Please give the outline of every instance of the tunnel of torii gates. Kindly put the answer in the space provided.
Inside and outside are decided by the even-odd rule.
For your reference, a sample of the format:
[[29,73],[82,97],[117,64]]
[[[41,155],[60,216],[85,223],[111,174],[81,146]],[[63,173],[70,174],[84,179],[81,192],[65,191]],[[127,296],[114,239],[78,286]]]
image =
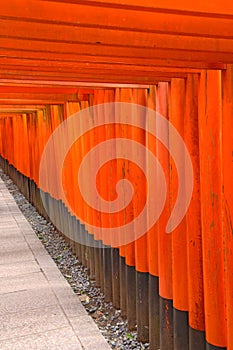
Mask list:
[[[110,301],[128,320],[129,330],[137,329],[138,339],[143,342],[150,342],[150,349],[175,350],[233,349],[233,166],[233,0],[194,1],[188,0],[57,0],[51,1],[17,0],[1,0],[0,11],[0,165],[43,216],[53,221],[82,264],[87,267],[90,275],[104,292],[106,301]],[[88,158],[84,174],[84,188],[92,194],[91,185],[96,185],[97,193],[108,203],[117,199],[116,184],[123,179],[131,182],[132,196],[126,206],[115,211],[102,211],[87,204],[76,179],[83,160],[94,147],[106,142],[106,153],[111,140],[112,158],[104,163],[96,173],[91,166],[104,156],[104,152]],[[155,177],[154,183],[150,184],[145,168],[153,173],[154,166],[148,154],[157,158],[164,175],[166,190],[162,211],[154,224],[150,226],[147,219],[155,208],[147,203],[147,196],[160,187],[160,179]],[[41,161],[47,142],[63,121],[68,124],[69,117],[77,112],[74,127],[61,130],[49,152],[48,160],[43,169],[44,180],[40,182]],[[184,215],[170,233],[165,229],[179,195],[180,205],[187,204]],[[143,152],[139,153],[136,161],[124,158],[122,151],[118,153],[118,139],[132,141],[126,152],[135,156],[137,145],[143,146]],[[171,150],[173,135],[171,124],[178,132],[185,146]],[[63,162],[59,165],[67,135],[72,138],[76,131],[80,135],[66,151]],[[118,242],[115,236],[106,234],[115,227],[115,232],[130,234],[131,240]],[[137,218],[145,208],[144,233],[139,236]],[[180,175],[186,171],[186,150],[192,165],[191,177]],[[108,124],[109,112],[102,103],[117,102],[111,110],[114,118]],[[150,113],[154,116],[156,132],[147,127]],[[119,102],[125,102],[131,109],[126,122],[124,109]],[[186,203],[187,189],[192,185],[190,201]],[[121,182],[123,193],[128,181]],[[154,111],[163,117],[163,123]],[[89,114],[84,111],[90,107]]]

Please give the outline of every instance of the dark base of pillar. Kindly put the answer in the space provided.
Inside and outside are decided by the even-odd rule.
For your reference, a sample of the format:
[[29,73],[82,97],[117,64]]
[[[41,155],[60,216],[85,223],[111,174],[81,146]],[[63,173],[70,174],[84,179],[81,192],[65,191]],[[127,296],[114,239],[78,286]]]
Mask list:
[[136,305],[137,327],[137,331],[138,341],[146,343],[147,342],[149,342],[149,287],[149,274],[147,273],[140,272],[136,272]]
[[126,296],[126,306],[127,314],[128,326],[129,330],[135,330],[136,328],[136,272],[135,267],[126,265],[126,291],[127,289]]
[[189,349],[189,335],[188,316],[188,312],[182,311],[180,311],[174,308],[173,310],[173,314],[174,334],[174,350],[184,350]]
[[174,350],[173,327],[173,305],[172,300],[164,299],[160,297],[160,350]]
[[159,286],[159,281],[158,277],[150,275],[149,276],[149,337],[150,349],[153,350],[159,350],[160,348],[160,307]]

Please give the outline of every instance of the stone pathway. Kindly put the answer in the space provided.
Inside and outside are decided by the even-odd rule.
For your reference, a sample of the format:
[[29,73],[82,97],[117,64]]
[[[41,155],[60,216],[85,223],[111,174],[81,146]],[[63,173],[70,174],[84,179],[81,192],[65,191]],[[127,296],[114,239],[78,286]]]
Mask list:
[[62,275],[25,218],[17,206],[13,198],[9,193],[1,179],[0,180],[0,346],[0,350],[15,349],[39,349],[43,350],[64,349],[106,350],[110,348],[94,322],[88,314],[66,280]]

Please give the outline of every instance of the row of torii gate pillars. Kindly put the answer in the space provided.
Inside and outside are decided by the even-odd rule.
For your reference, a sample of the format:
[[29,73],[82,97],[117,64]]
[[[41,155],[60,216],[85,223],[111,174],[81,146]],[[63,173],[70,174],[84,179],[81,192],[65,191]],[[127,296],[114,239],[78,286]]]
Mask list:
[[[232,180],[233,170],[233,2],[229,0],[206,2],[176,0],[72,0],[42,1],[36,0],[1,0],[0,16],[0,146],[1,164],[14,178],[35,204],[39,208],[36,192],[39,188],[37,168],[30,164],[39,164],[41,154],[29,151],[36,145],[42,150],[45,144],[39,131],[34,134],[33,123],[40,124],[39,120],[49,115],[64,120],[72,112],[101,102],[124,101],[138,103],[162,111],[182,135],[189,150],[194,169],[194,190],[189,210],[182,225],[185,238],[181,238],[176,230],[172,236],[164,236],[160,229],[158,237],[134,245],[133,249],[113,249],[109,255],[101,253],[98,267],[93,267],[93,271],[107,298],[120,308],[132,322],[132,329],[137,323],[139,340],[150,341],[152,349],[171,350],[233,349],[233,230],[232,226],[233,192]],[[71,245],[85,265],[91,266],[85,259],[85,250],[82,244],[75,247],[70,239]],[[45,125],[48,137],[60,122]],[[167,179],[171,187],[177,185],[168,169]],[[96,253],[89,251],[88,260],[97,263]],[[50,190],[46,189],[55,208],[58,204]],[[116,265],[115,276],[119,279],[116,285],[112,271]],[[21,142],[22,130],[28,142]],[[22,155],[27,151],[29,166]],[[25,191],[25,178],[30,191]],[[169,194],[174,205],[174,194]],[[160,310],[156,303],[159,295]],[[178,312],[185,312],[185,318]]]

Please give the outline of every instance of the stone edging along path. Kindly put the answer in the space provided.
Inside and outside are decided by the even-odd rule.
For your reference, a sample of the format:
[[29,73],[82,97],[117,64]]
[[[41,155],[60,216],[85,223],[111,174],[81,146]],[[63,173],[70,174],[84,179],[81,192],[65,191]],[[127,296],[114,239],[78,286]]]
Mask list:
[[72,253],[68,245],[60,236],[51,223],[46,221],[27,200],[20,192],[11,179],[0,169],[0,176],[22,212],[32,227],[37,236],[43,244],[48,252],[55,262],[59,269],[81,301],[88,313],[94,320],[112,349],[139,350],[149,349],[149,344],[143,344],[137,341],[137,336],[136,332],[130,332],[127,328],[127,322],[121,318],[121,314],[119,310],[115,310],[111,303],[106,303],[100,289],[95,286],[95,282],[90,280],[86,269],[81,266],[77,258]]

